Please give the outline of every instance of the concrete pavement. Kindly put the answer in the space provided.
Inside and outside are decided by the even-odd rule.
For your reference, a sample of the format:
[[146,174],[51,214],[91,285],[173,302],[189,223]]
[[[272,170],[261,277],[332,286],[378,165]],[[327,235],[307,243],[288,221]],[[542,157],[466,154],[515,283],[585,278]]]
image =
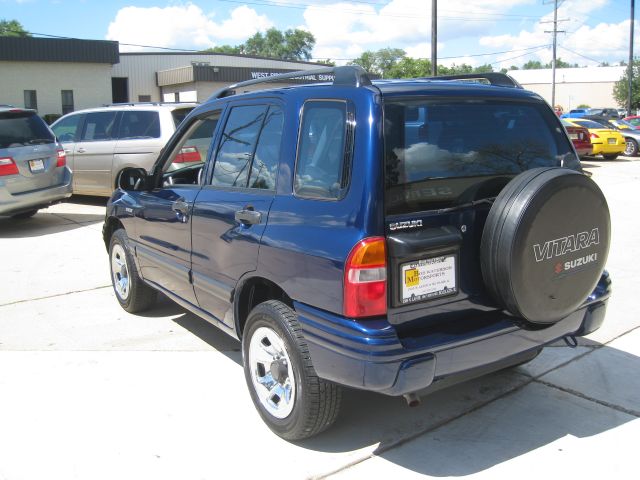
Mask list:
[[279,439],[266,428],[253,407],[244,382],[239,343],[164,298],[145,315],[130,315],[120,308],[109,285],[107,256],[100,233],[105,206],[101,199],[80,198],[46,209],[27,222],[0,219],[0,432],[0,480],[33,479],[192,479],[277,477],[285,479],[324,478],[420,478],[452,476],[479,478],[538,478],[542,475],[619,478],[637,478],[636,440],[640,435],[640,334],[634,288],[637,277],[640,199],[636,194],[640,171],[640,161],[585,162],[607,196],[613,216],[613,243],[608,264],[615,286],[604,327],[571,350],[562,343],[548,348],[530,364],[465,383],[424,398],[422,406],[409,410],[402,399],[351,390],[347,391],[341,416],[333,428],[314,439],[293,444]]

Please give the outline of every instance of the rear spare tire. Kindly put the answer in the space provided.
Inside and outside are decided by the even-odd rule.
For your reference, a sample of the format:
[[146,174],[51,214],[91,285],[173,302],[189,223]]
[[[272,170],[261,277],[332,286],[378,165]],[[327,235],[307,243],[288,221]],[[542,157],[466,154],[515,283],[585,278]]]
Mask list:
[[513,179],[497,197],[489,213],[484,229],[481,244],[481,267],[485,284],[489,292],[501,307],[514,315],[536,324],[549,324],[559,321],[577,309],[593,291],[604,269],[610,242],[610,219],[608,207],[603,194],[595,182],[581,173],[563,168],[536,168],[522,173]]

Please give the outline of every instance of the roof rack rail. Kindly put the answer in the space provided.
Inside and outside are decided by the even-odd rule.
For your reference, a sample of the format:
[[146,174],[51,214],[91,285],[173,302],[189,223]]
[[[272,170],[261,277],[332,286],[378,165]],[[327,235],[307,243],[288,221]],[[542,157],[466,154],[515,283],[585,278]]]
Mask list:
[[422,79],[431,80],[458,80],[470,82],[487,81],[490,85],[514,88],[524,88],[514,79],[506,74],[498,72],[488,72],[486,73],[458,74],[456,75],[446,75],[431,77],[421,77]]
[[195,101],[180,101],[176,102],[160,101],[150,101],[148,102],[127,102],[115,103],[103,104],[103,107],[107,107],[130,106],[145,106],[145,105],[149,106],[172,105],[187,103],[199,103]]
[[225,87],[214,92],[209,98],[209,100],[217,99],[227,97],[235,94],[237,88],[264,83],[277,82],[281,80],[301,78],[302,79],[314,75],[334,75],[333,86],[351,86],[358,87],[371,85],[371,81],[366,71],[361,67],[357,65],[350,66],[339,66],[297,71],[244,81]]

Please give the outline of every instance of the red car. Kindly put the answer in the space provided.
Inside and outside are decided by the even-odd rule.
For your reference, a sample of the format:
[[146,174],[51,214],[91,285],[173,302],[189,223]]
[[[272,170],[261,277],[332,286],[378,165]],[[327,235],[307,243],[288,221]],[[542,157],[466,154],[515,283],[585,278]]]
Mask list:
[[624,118],[624,120],[625,120],[633,125],[636,130],[640,130],[640,116],[639,116],[635,115],[637,116],[629,116]]
[[577,153],[580,158],[592,154],[592,146],[588,129],[574,125],[563,119],[561,121],[574,145]]

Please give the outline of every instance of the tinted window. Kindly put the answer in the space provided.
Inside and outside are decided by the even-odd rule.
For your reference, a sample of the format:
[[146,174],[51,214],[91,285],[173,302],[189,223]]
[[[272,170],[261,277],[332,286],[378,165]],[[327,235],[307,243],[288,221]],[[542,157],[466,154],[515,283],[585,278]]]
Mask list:
[[345,148],[345,142],[347,138],[347,106],[346,102],[330,101],[313,101],[305,103],[304,108],[298,150],[295,180],[295,190],[298,195],[307,197],[331,199],[339,199],[346,186],[347,176],[345,172],[345,154],[349,149]]
[[213,175],[212,184],[216,186],[243,187],[247,186],[249,171],[258,136],[267,110],[267,106],[239,106],[232,109],[225,127],[216,158]]
[[193,109],[194,108],[179,108],[181,109],[176,109],[171,112],[175,127],[177,128],[178,126]]
[[116,115],[116,111],[110,112],[96,112],[87,114],[81,139],[83,141],[94,141],[109,140],[115,137],[114,131]]
[[120,124],[119,139],[131,139],[160,138],[160,131],[159,116],[158,112],[152,111],[124,111]]
[[216,111],[209,116],[198,119],[193,122],[191,126],[174,151],[170,160],[165,167],[164,171],[173,171],[202,164],[207,161],[212,141],[220,115],[220,111]]
[[[572,149],[565,133],[554,114],[543,103],[504,102],[493,100],[413,100],[386,102],[384,109],[385,117],[384,127],[387,206],[392,212],[413,211],[438,207],[497,194],[490,186],[487,177],[509,177],[534,167],[561,166]],[[483,194],[480,187],[482,177],[487,191]]]
[[576,119],[574,123],[589,129],[605,129],[610,128],[610,127],[592,120],[588,120]]
[[77,140],[78,134],[77,136],[79,126],[83,115],[72,115],[62,119],[51,127],[55,134],[61,142],[73,142]]
[[283,111],[278,107],[273,106],[269,108],[258,142],[251,168],[249,183],[249,188],[270,189],[275,189],[276,174],[279,159],[283,126]]
[[54,136],[41,118],[32,112],[5,112],[0,114],[0,148],[6,148],[48,143],[54,142]]

